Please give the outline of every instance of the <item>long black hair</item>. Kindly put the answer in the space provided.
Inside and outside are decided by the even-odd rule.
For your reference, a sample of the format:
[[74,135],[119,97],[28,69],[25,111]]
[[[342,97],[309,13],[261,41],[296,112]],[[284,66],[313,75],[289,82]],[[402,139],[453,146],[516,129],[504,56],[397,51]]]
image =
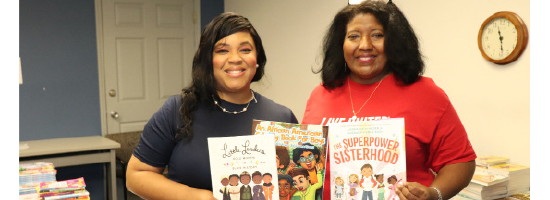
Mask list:
[[323,85],[327,90],[331,90],[341,86],[350,72],[345,65],[343,46],[347,30],[347,25],[355,16],[368,13],[373,15],[383,27],[385,36],[384,41],[384,49],[387,59],[384,70],[394,74],[399,85],[408,85],[416,82],[423,73],[424,69],[424,65],[419,48],[418,40],[411,26],[406,18],[396,5],[391,2],[387,3],[367,0],[359,4],[351,5],[346,6],[336,14],[323,40],[323,61],[321,69],[315,73],[321,72]]
[[176,135],[177,139],[189,140],[193,137],[192,127],[195,111],[199,102],[205,102],[215,108],[212,97],[219,99],[216,90],[216,81],[213,72],[213,52],[216,42],[225,37],[238,32],[244,31],[249,33],[254,41],[257,54],[257,61],[258,67],[254,76],[252,82],[258,81],[263,77],[265,65],[267,60],[260,36],[247,18],[235,13],[227,12],[219,15],[212,20],[205,28],[201,36],[199,46],[194,56],[192,68],[192,84],[182,90],[182,105],[180,109],[180,114],[183,126]]

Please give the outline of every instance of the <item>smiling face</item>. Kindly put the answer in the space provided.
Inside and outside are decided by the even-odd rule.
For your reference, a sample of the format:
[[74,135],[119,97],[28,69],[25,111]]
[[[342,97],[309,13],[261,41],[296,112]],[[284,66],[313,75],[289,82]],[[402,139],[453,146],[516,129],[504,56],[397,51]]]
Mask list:
[[229,180],[227,178],[223,178],[221,181],[221,182],[223,186],[227,186],[229,184]]
[[394,185],[397,181],[395,178],[391,177],[388,181],[388,183]]
[[293,176],[293,181],[294,185],[298,190],[303,191],[307,190],[310,184],[308,178],[310,177],[307,178],[303,175]]
[[383,183],[383,175],[380,175],[376,177],[376,179],[379,183]]
[[345,60],[350,71],[350,78],[354,81],[363,84],[371,84],[380,80],[385,76],[384,69],[387,59],[384,50],[384,31],[383,27],[373,15],[368,13],[366,14],[360,14],[356,16],[348,23],[343,48]]
[[343,185],[344,183],[343,179],[339,178],[341,179],[336,179],[335,181],[336,185]]
[[272,179],[273,178],[269,175],[264,175],[263,178],[263,182],[268,184],[271,183]]
[[302,167],[309,170],[314,168],[316,164],[316,161],[317,155],[315,155],[310,151],[303,151],[303,152],[300,156],[299,162]]
[[[285,179],[281,179],[278,181],[279,185],[279,195],[281,199],[286,199],[286,198],[289,194],[291,189],[291,184]],[[284,196],[285,198],[283,198]]]
[[214,77],[216,80],[216,88],[220,97],[224,97],[224,94],[235,93],[250,93],[250,84],[256,72],[257,54],[255,44],[249,32],[236,32],[217,41],[214,47],[213,56],[213,65]]
[[242,175],[240,178],[241,183],[245,185],[248,185],[250,182],[250,176],[248,175]]
[[361,174],[366,177],[369,177],[373,174],[372,169],[373,168],[370,168],[366,167],[368,168],[364,168],[361,170]]
[[350,183],[356,183],[358,181],[358,177],[355,175],[350,175],[349,180]]
[[260,175],[255,175],[254,177],[253,175],[252,182],[255,184],[260,184],[262,180],[262,176]]
[[231,178],[230,176],[229,182],[231,186],[236,186],[239,182],[239,178],[236,176],[232,176]]

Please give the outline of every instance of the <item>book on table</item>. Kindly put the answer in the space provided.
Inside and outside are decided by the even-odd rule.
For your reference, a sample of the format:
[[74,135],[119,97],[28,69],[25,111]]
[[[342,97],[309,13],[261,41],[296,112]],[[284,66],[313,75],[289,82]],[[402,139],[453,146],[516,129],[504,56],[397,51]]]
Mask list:
[[517,193],[526,192],[530,190],[530,167],[522,165],[511,163],[496,165],[488,167],[488,171],[496,173],[504,174],[509,176],[508,193],[509,195]]
[[471,181],[471,183],[482,186],[490,186],[503,182],[507,182],[509,179],[509,175],[500,173],[497,173],[493,171],[489,171],[489,170],[479,166],[475,168],[475,171]]
[[486,168],[490,166],[496,165],[505,164],[509,163],[510,159],[508,157],[496,156],[480,156],[482,157],[478,157],[474,160],[476,161],[476,165],[482,167]]

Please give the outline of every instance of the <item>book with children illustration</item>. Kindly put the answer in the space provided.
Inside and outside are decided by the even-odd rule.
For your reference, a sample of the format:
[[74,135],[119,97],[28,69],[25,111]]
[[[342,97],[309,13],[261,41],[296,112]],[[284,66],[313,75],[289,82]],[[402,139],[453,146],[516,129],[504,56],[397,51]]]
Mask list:
[[214,137],[208,138],[208,144],[213,193],[214,197],[220,200],[238,200],[245,199],[278,200],[279,198],[277,175],[275,145],[275,140],[273,135],[245,135],[247,136],[224,137]]
[[396,194],[396,185],[401,182],[406,182],[406,163],[404,118],[391,118],[378,120],[359,122],[349,122],[329,124],[329,141],[331,185],[332,200],[359,200],[363,199],[374,200],[384,199],[389,200],[398,200],[399,198]]
[[324,179],[327,143],[328,126],[287,123],[270,121],[253,120],[252,135],[273,135],[275,139],[277,172],[279,181],[283,184],[290,183],[291,187],[287,191],[283,191],[279,194],[281,199],[291,199],[310,200],[321,199]]

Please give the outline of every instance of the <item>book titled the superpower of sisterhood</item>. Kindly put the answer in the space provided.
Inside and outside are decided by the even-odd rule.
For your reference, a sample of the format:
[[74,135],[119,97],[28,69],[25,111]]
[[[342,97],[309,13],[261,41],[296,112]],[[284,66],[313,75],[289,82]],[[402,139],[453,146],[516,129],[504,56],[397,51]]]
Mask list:
[[384,199],[398,200],[400,198],[396,194],[396,185],[406,180],[405,126],[404,128],[404,118],[393,118],[370,121],[358,122],[349,122],[329,124],[330,179],[332,192],[332,199],[339,200]]

